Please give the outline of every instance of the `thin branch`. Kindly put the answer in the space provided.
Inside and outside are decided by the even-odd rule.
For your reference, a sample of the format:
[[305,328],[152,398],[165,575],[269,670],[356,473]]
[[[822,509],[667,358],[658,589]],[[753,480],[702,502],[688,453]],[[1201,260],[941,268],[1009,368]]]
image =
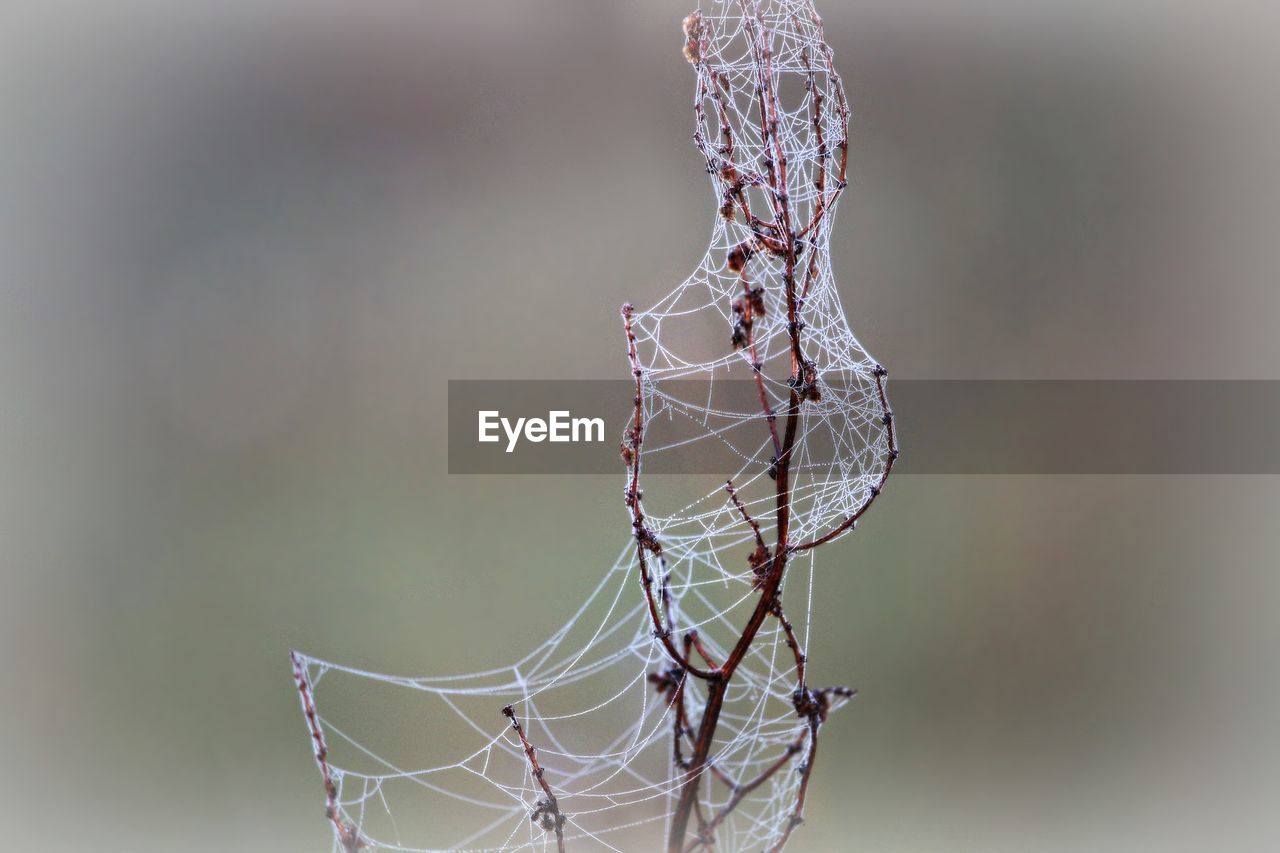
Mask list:
[[633,307],[627,303],[621,308],[628,345],[628,355],[635,382],[633,422],[621,447],[622,458],[629,470],[630,478],[625,500],[632,513],[632,525],[637,544],[636,549],[642,583],[655,636],[663,645],[671,659],[683,669],[706,681],[720,677],[715,671],[698,668],[676,649],[672,637],[674,630],[670,614],[670,598],[667,572],[663,572],[661,592],[666,618],[661,615],[653,590],[653,579],[648,560],[650,554],[663,563],[662,547],[655,533],[647,526],[642,504],[642,494],[639,483],[644,427],[642,383],[643,371],[640,365],[632,322]]
[[743,257],[740,277],[744,295],[735,300],[731,307],[737,319],[734,326],[732,342],[736,347],[740,345],[747,350],[759,400],[768,428],[776,458],[781,454],[782,448],[776,425],[776,416],[770,403],[763,376],[763,365],[758,352],[754,331],[755,319],[766,315],[763,288],[752,288],[746,267],[750,257]]
[[782,836],[766,853],[777,853],[784,848],[795,829],[803,823],[803,814],[817,752],[819,728],[826,720],[832,705],[833,698],[849,699],[856,695],[856,690],[845,687],[834,687],[818,690],[803,690],[798,692],[794,700],[797,713],[807,720],[809,735],[809,748],[805,761],[798,769],[801,775],[801,780],[792,812],[783,830]]
[[[771,251],[780,252],[785,250],[766,231],[778,232],[777,224],[760,219],[752,212],[745,190],[747,186],[761,186],[765,181],[758,172],[735,160],[735,139],[721,88],[729,84],[724,74],[708,67],[704,60],[708,46],[707,32],[700,13],[696,11],[685,19],[686,57],[695,67],[700,82],[694,103],[695,117],[694,142],[707,160],[707,172],[716,176],[721,182],[723,202],[719,212],[727,220],[733,220],[740,209],[745,221],[760,242]],[[702,104],[708,98],[715,104],[721,142],[717,149],[712,149],[710,142],[710,123]]]
[[760,588],[766,579],[767,573],[771,563],[772,555],[764,540],[759,524],[750,514],[738,496],[731,479],[726,481],[725,488],[732,503],[752,530],[756,545],[754,550],[748,557],[748,563],[753,573],[754,579],[753,583],[756,588]]
[[800,767],[801,780],[792,812],[783,828],[783,834],[779,839],[766,853],[776,853],[785,847],[795,829],[803,823],[803,813],[809,784],[812,774],[812,768],[816,758],[819,724],[811,718],[809,724],[809,749],[805,761]]
[[672,818],[668,840],[668,853],[679,853],[684,849],[687,827],[697,795],[697,780],[707,763],[730,679],[742,661],[771,610],[783,577],[788,554],[787,539],[789,528],[791,498],[789,468],[797,431],[800,405],[808,397],[798,393],[809,365],[800,352],[795,283],[796,242],[787,193],[787,158],[778,137],[778,115],[777,94],[773,82],[771,51],[764,37],[764,25],[757,6],[753,17],[744,0],[740,2],[749,32],[757,77],[756,91],[760,114],[762,143],[767,149],[772,143],[773,155],[766,160],[767,176],[779,211],[775,219],[781,228],[787,250],[784,277],[792,355],[791,387],[785,435],[776,463],[777,543],[767,569],[762,569],[761,595],[752,614],[719,673],[720,677],[710,683],[692,759],[680,788],[680,795]]
[[690,642],[703,660],[713,669],[719,669],[718,664],[715,663],[712,657],[701,641],[698,630],[690,630],[686,635],[686,639]]
[[799,737],[787,747],[781,755],[751,781],[735,788],[734,792],[730,799],[703,829],[700,833],[700,837],[684,848],[686,853],[704,845],[709,846],[714,843],[711,835],[733,812],[742,801],[753,791],[771,778],[791,761],[794,756],[800,752],[808,730],[802,730]]
[[[678,668],[673,668],[664,672],[649,673],[648,679],[658,692],[663,695],[674,710],[673,721],[673,766],[686,771],[690,765],[683,755],[682,745],[685,740],[692,746],[694,732],[688,717],[684,689],[687,683],[684,671]],[[712,773],[732,790],[737,788],[737,783],[713,762],[708,766]],[[694,640],[692,632],[685,637],[686,657]]]
[[734,506],[738,509],[744,520],[750,527],[752,531],[758,547],[766,547],[759,524],[749,513],[746,507],[739,498],[731,478],[726,481],[725,488]]
[[527,738],[523,728],[519,722],[512,706],[508,705],[502,709],[502,713],[511,721],[512,727],[518,736],[530,766],[532,775],[543,791],[545,799],[539,801],[531,815],[531,820],[545,831],[555,833],[559,853],[564,853],[565,849],[563,830],[566,819],[560,810],[558,801],[545,778],[545,772],[537,760],[535,750]]
[[[739,0],[753,65],[764,173],[747,178],[734,161],[735,141],[722,90],[722,77],[706,65],[707,36],[698,12],[686,19],[686,32],[696,49],[685,51],[698,68],[700,84],[695,108],[699,122],[698,143],[724,190],[723,216],[732,220],[735,204],[742,209],[756,239],[731,248],[726,265],[740,276],[744,294],[734,302],[735,322],[733,344],[748,351],[775,454],[769,474],[775,479],[775,543],[772,549],[730,482],[725,485],[731,501],[751,529],[757,545],[750,560],[760,594],[752,614],[709,685],[691,757],[678,763],[685,772],[670,825],[668,852],[675,853],[714,843],[714,833],[750,791],[779,771],[808,739],[808,755],[800,770],[802,777],[792,815],[773,851],[781,850],[801,821],[821,727],[834,698],[854,695],[844,687],[810,691],[806,684],[806,658],[781,602],[781,585],[790,555],[828,542],[853,525],[882,488],[899,453],[885,391],[883,369],[876,366],[876,388],[889,445],[884,470],[865,505],[829,533],[795,547],[789,541],[793,494],[791,472],[803,403],[821,399],[817,366],[803,355],[801,309],[818,274],[819,241],[813,237],[847,185],[849,107],[829,47],[821,39],[822,23],[811,3],[806,4],[819,35],[819,49],[826,64],[827,90],[822,90],[807,48],[803,53],[818,160],[814,180],[817,194],[809,222],[797,232],[790,207],[787,154],[780,135],[780,109],[768,31],[757,0]],[[703,817],[697,791],[702,771],[716,766],[709,758],[730,680],[748,653],[765,619],[776,617],[796,662],[795,710],[807,727],[792,747],[751,782],[736,788],[729,802],[708,824]],[[782,285],[786,303],[790,369],[785,429],[780,437],[774,411],[764,387],[753,328],[758,306],[763,309],[763,292],[752,287],[747,269],[757,248],[783,258]],[[839,166],[833,187],[828,185],[828,96],[834,99],[839,132]],[[762,186],[775,220],[766,226],[751,216],[745,197],[746,185]],[[709,147],[710,128],[703,102],[708,98],[715,104],[722,142],[718,154]],[[636,419],[632,434],[633,451],[638,452],[642,416],[638,364],[631,343],[632,363],[637,376]],[[811,247],[802,287],[797,291],[797,258],[807,237]],[[693,842],[688,842],[686,827],[695,813],[700,828]],[[686,703],[682,693],[676,715],[685,731]],[[635,476],[627,500],[639,503]]]
[[878,398],[882,412],[881,420],[886,429],[888,449],[882,474],[876,484],[870,489],[869,496],[857,510],[845,518],[841,523],[821,536],[799,545],[793,546],[792,551],[797,552],[813,548],[830,541],[849,529],[854,527],[859,519],[867,510],[882,491],[885,484],[899,455],[892,411],[889,406],[884,386],[887,373],[882,366],[876,365],[874,372]]
[[318,716],[310,684],[305,673],[301,657],[296,651],[291,651],[290,656],[295,683],[299,692],[304,714],[310,731],[315,759],[321,773],[326,798],[325,805],[325,816],[332,824],[338,840],[345,853],[354,853],[367,845],[356,827],[341,820],[337,786],[328,759],[328,750]]
[[797,638],[792,624],[785,615],[780,597],[774,601],[772,613],[779,621],[784,633],[785,641],[788,647],[792,651],[796,666],[797,676],[797,693],[804,692],[806,685],[806,672],[807,658],[802,649]]
[[828,154],[826,144],[823,117],[823,109],[825,98],[818,86],[815,72],[812,66],[807,48],[801,52],[806,71],[806,87],[810,94],[811,104],[811,122],[816,139],[817,172],[815,178],[815,188],[817,192],[814,212],[808,224],[803,227],[797,236],[801,239],[817,227],[827,211],[826,184],[826,162]]
[[[813,88],[815,102],[813,119],[821,157],[820,164],[821,169],[819,191],[819,210],[801,232],[802,237],[817,226],[826,211],[833,207],[847,186],[847,173],[849,150],[849,121],[850,113],[841,78],[835,67],[833,51],[825,39],[824,23],[811,1],[808,6],[811,19],[817,31],[817,43],[825,61],[829,87],[836,101],[838,118],[841,136],[836,145],[840,151],[840,160],[838,176],[828,198],[825,194],[825,163],[828,152],[824,137],[825,131],[821,121],[821,92]],[[810,86],[815,87],[815,76],[806,50],[804,61],[809,74]]]

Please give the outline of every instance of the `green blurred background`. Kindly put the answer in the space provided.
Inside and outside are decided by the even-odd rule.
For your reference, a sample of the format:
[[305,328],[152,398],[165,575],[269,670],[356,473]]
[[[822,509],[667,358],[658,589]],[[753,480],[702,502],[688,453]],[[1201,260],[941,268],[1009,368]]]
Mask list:
[[[0,818],[6,850],[327,850],[320,789],[288,671],[288,649],[390,672],[427,673],[504,664],[562,622],[628,535],[619,477],[463,478],[444,473],[447,378],[614,378],[624,373],[616,306],[663,296],[699,259],[715,205],[690,139],[692,76],[678,49],[686,3],[649,0],[444,0],[17,3],[0,9],[0,566]],[[1270,850],[1280,847],[1277,480],[1265,477],[903,477],[894,481],[855,539],[834,544],[821,562],[813,649],[818,680],[859,685],[862,696],[827,729],[809,817],[794,849],[891,851]],[[1279,378],[1280,16],[1268,2],[822,2],[854,111],[852,183],[836,227],[835,268],[855,331],[895,376],[923,378]],[[532,542],[551,584],[528,587],[515,578]],[[524,618],[531,595],[545,626]]]

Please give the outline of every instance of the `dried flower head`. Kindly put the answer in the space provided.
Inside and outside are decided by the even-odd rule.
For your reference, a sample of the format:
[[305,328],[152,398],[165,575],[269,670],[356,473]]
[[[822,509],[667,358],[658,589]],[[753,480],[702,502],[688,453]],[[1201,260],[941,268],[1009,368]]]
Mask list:
[[744,241],[732,247],[727,254],[726,264],[729,270],[736,273],[742,272],[754,254],[755,248],[750,241]]
[[692,64],[697,65],[701,60],[701,43],[704,29],[700,11],[694,11],[683,20],[683,30],[686,40],[683,50],[685,58]]

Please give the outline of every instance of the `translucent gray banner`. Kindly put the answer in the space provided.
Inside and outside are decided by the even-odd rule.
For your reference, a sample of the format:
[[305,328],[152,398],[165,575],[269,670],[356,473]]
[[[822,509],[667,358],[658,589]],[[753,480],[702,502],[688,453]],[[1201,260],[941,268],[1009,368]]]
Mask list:
[[[1116,381],[892,380],[888,386],[901,453],[896,472],[907,474],[1140,474],[1168,475],[1280,473],[1280,381]],[[450,380],[448,391],[449,474],[622,474],[618,443],[633,414],[634,384],[625,380]],[[727,474],[739,469],[753,448],[768,438],[764,419],[741,424],[723,440],[707,440],[709,425],[666,413],[654,417],[644,459],[646,473]],[[690,380],[662,386],[680,400],[711,400],[724,411],[752,412],[759,393],[753,381],[704,383]],[[821,445],[832,429],[811,432],[806,452],[814,459],[831,458],[837,450]]]

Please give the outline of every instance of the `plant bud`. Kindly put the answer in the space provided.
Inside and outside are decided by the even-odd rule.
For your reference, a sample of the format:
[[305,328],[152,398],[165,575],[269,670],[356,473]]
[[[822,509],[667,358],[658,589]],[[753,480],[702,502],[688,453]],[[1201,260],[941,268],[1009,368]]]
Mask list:
[[729,270],[736,273],[741,273],[754,253],[754,249],[749,242],[743,242],[736,245],[729,250],[726,263]]
[[701,61],[700,50],[700,43],[703,30],[701,12],[695,11],[685,18],[683,22],[683,30],[686,37],[686,41],[683,50],[685,58],[692,64],[697,64]]

